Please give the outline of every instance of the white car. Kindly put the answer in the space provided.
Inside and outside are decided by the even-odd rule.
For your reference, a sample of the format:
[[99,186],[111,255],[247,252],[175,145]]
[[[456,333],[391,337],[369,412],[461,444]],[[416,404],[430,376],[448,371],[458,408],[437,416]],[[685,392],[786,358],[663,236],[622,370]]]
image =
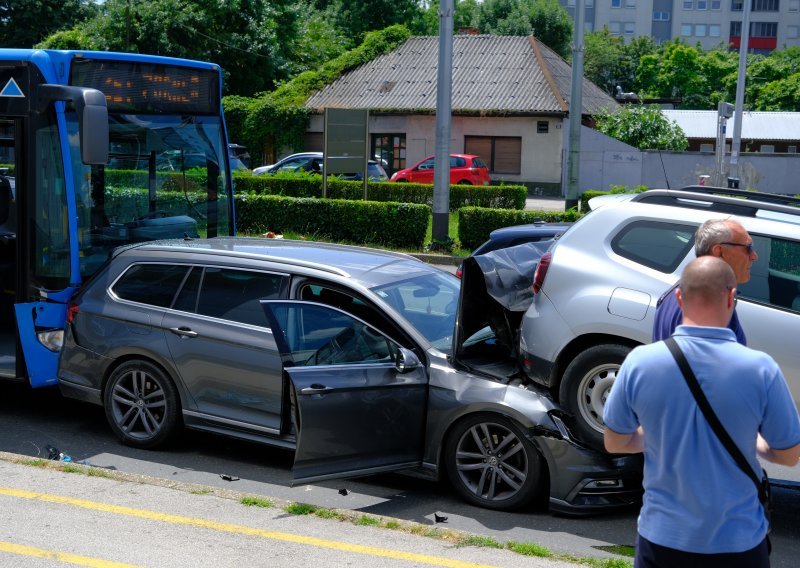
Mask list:
[[751,234],[758,259],[752,266],[750,282],[740,286],[737,311],[750,347],[768,352],[781,366],[796,402],[800,400],[800,360],[796,343],[800,320],[800,199],[719,188],[694,187],[681,190],[652,190],[595,209],[568,229],[540,260],[533,283],[535,295],[520,324],[519,358],[527,376],[548,389],[575,421],[571,424],[579,438],[596,447],[602,447],[603,407],[621,362],[634,346],[650,342],[656,305],[660,296],[677,281],[684,267],[694,258],[694,234],[701,223],[710,218],[736,218]]

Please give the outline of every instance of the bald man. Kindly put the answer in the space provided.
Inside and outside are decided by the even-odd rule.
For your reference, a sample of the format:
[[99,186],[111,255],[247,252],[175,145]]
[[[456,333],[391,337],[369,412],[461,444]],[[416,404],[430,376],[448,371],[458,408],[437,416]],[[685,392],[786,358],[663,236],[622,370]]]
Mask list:
[[[753,481],[739,468],[707,422],[664,341],[635,348],[623,362],[604,409],[605,447],[611,453],[644,453],[644,498],[639,518],[635,567],[769,567],[767,532],[768,524]],[[757,474],[763,472],[756,456],[787,466],[796,465],[800,454],[800,418],[780,369],[770,355],[742,346],[728,325],[735,307],[737,277],[730,265],[720,258],[706,255],[693,260],[684,270],[676,296],[683,322],[673,334],[719,420]]]

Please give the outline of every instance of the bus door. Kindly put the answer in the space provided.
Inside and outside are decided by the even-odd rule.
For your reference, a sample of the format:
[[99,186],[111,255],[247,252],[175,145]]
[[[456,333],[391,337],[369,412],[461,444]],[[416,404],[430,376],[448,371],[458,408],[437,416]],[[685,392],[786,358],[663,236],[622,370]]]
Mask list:
[[16,121],[0,116],[0,377],[11,378],[22,376],[17,370],[17,351],[18,347],[14,311],[14,305],[17,298],[18,282],[17,257],[17,229],[18,223],[16,201],[16,178],[15,174],[17,170],[15,144],[17,128]]

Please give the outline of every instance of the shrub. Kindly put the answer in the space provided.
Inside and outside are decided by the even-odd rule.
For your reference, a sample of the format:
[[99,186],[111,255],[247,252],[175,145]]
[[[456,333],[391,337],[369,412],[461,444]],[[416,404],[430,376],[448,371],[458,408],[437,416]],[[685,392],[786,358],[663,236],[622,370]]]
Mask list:
[[496,229],[508,226],[532,223],[537,221],[550,222],[571,222],[576,220],[582,215],[574,209],[565,212],[557,211],[515,211],[470,207],[466,207],[458,210],[459,220],[459,239],[463,247],[470,248],[475,248],[487,240],[490,232]]
[[[235,193],[240,194],[247,193],[281,195],[295,197],[322,197],[322,176],[312,175],[273,175],[257,176],[246,174],[234,174]],[[466,206],[473,206],[491,208],[524,210],[527,190],[524,186],[509,185],[497,186],[484,186],[450,185],[449,210],[454,211]],[[368,182],[367,199],[371,201],[412,203],[425,204],[432,208],[434,196],[432,184],[381,182]],[[329,179],[326,197],[334,199],[359,200],[364,198],[362,182],[337,179]]]
[[247,194],[235,196],[237,234],[260,234],[270,231],[279,233],[290,231],[316,235],[327,240],[383,245],[400,248],[422,248],[431,212],[429,207],[419,204],[332,199],[296,198],[272,195]]

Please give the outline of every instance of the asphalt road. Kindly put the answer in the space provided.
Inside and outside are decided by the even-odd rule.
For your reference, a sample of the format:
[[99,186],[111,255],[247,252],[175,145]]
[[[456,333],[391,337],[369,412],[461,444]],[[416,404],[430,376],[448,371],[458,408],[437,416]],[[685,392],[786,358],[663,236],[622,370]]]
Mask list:
[[[47,458],[49,445],[79,462],[84,461],[96,466],[178,482],[195,483],[224,488],[255,495],[331,508],[347,509],[426,524],[435,525],[434,515],[447,516],[447,528],[493,537],[502,542],[511,541],[537,543],[557,552],[576,556],[601,558],[614,556],[600,548],[611,545],[633,545],[636,532],[636,509],[591,518],[567,518],[554,516],[540,509],[513,513],[495,512],[470,506],[460,501],[445,483],[438,484],[401,475],[386,475],[350,480],[291,487],[292,453],[256,444],[237,441],[202,433],[186,432],[170,449],[158,451],[137,450],[123,446],[111,435],[101,408],[61,398],[55,391],[31,391],[0,383],[0,451]],[[800,490],[776,486],[774,493],[775,504],[772,565],[776,567],[796,566],[800,551]]]

